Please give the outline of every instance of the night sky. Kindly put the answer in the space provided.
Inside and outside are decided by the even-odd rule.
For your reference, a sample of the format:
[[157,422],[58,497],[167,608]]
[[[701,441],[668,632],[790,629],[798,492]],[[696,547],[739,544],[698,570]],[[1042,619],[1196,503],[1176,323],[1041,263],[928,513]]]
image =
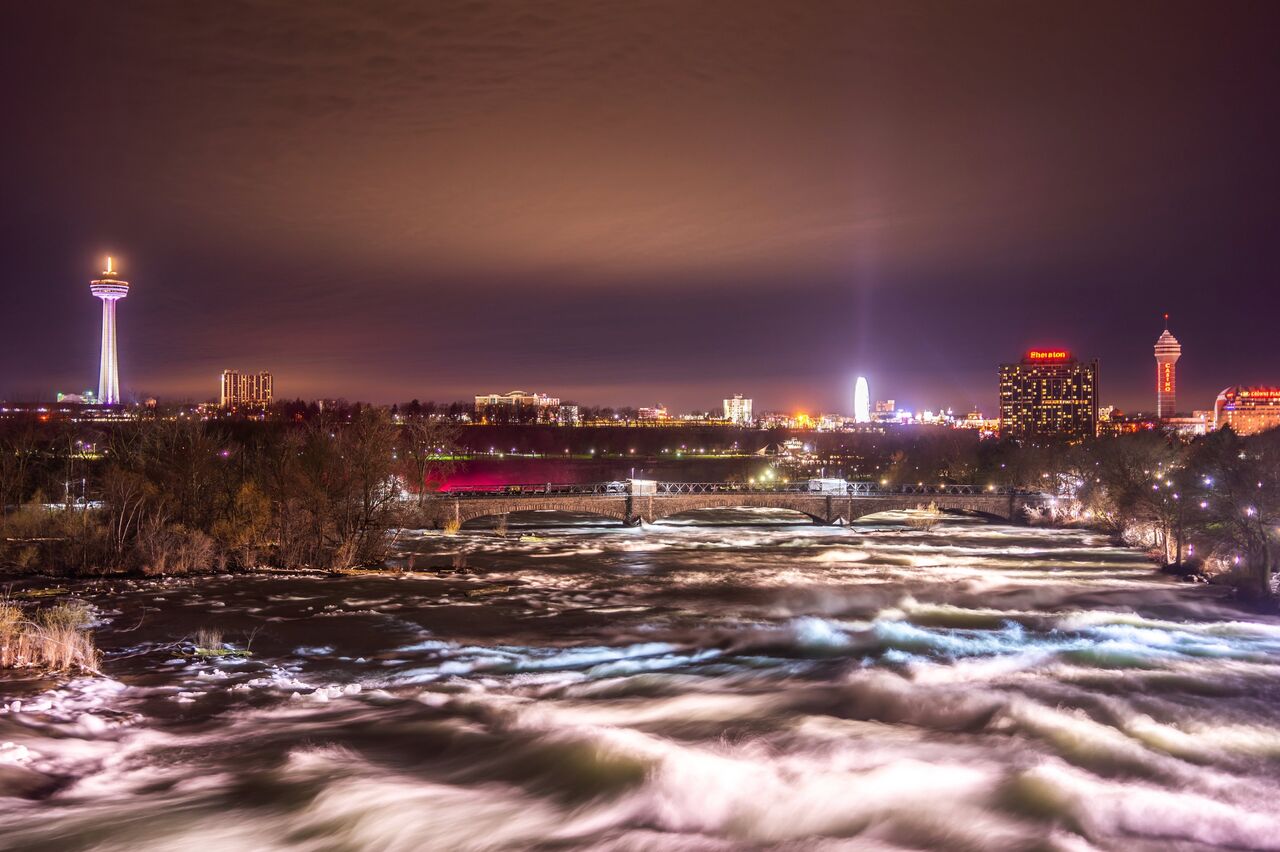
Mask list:
[[735,391],[755,397],[757,407],[851,412],[854,376],[868,375],[873,395],[917,407],[994,408],[997,364],[1039,343],[1102,359],[1102,401],[1133,410],[1154,408],[1152,348],[1166,310],[1182,346],[1180,408],[1206,408],[1226,384],[1280,382],[1280,3],[1047,3],[587,2],[41,2],[7,4],[4,25],[1,243],[6,297],[0,312],[0,395],[31,397],[96,386],[100,311],[87,286],[110,252],[134,287],[119,311],[122,384],[127,394],[210,399],[223,367],[274,371],[278,396],[449,400],[522,387],[588,403],[710,408]]

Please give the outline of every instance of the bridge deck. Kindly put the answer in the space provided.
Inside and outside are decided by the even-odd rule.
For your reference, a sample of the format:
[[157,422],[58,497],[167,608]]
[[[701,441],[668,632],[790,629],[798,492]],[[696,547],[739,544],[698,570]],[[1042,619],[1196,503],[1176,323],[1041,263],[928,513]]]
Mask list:
[[806,484],[765,487],[732,483],[690,483],[618,482],[581,485],[519,485],[441,492],[408,511],[405,525],[437,528],[487,516],[499,516],[521,511],[553,511],[604,516],[629,524],[654,521],[693,510],[721,508],[774,508],[799,512],[819,523],[847,522],[882,512],[925,508],[932,504],[944,510],[981,514],[1016,523],[1024,518],[1027,509],[1045,505],[1054,498],[1035,492],[970,485],[902,486],[887,489],[871,483],[851,483],[843,490],[813,490]]

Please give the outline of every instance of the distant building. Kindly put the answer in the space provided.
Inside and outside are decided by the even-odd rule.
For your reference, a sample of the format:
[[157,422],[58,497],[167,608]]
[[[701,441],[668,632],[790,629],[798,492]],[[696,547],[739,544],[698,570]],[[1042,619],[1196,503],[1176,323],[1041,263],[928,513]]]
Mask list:
[[1225,389],[1219,394],[1215,402],[1213,419],[1215,429],[1230,427],[1239,435],[1248,435],[1280,427],[1280,387],[1233,386]]
[[1026,439],[1049,438],[1082,439],[1097,436],[1098,412],[1098,361],[1080,363],[1066,350],[1048,349],[1031,349],[1020,362],[999,365],[1000,435]]
[[97,399],[95,393],[91,390],[87,390],[82,393],[70,393],[56,392],[56,398],[57,402],[62,403],[97,405]]
[[876,423],[892,423],[901,421],[900,413],[896,408],[896,400],[892,399],[875,401],[872,411],[872,421]]
[[220,406],[227,410],[250,408],[256,409],[269,407],[273,396],[273,383],[272,374],[268,372],[246,373],[236,370],[223,370],[221,384]]
[[580,421],[580,411],[578,405],[567,404],[563,404],[559,406],[557,414],[557,422],[561,425],[577,426]]
[[1159,419],[1145,414],[1127,414],[1108,405],[1105,417],[1100,409],[1098,428],[1098,435],[1102,437],[1115,437],[1123,435],[1157,431],[1162,427]]
[[724,419],[736,425],[749,426],[753,424],[752,407],[752,399],[745,398],[741,395],[735,395],[734,398],[723,400]]
[[869,386],[866,377],[858,376],[855,383],[854,402],[854,421],[859,424],[871,422]]
[[758,419],[757,424],[760,428],[765,429],[788,428],[792,427],[794,419],[790,414],[783,412],[763,412]]
[[653,407],[647,407],[638,409],[637,419],[643,421],[659,421],[671,419],[667,408],[660,405]]
[[985,418],[981,411],[976,409],[971,411],[961,420],[956,422],[956,426],[960,428],[973,429],[985,432],[997,432],[999,425],[999,420]]
[[1154,347],[1154,353],[1157,364],[1156,391],[1157,401],[1157,418],[1172,418],[1176,412],[1176,364],[1181,354],[1181,345],[1168,329],[1168,315],[1165,313],[1165,328]]
[[[138,409],[134,406],[76,402],[68,398],[58,402],[0,402],[0,420],[7,421],[47,422],[52,421],[93,422],[116,422],[136,420],[138,416]],[[68,397],[77,395],[64,395]]]
[[537,393],[515,390],[502,394],[484,394],[475,396],[475,410],[477,421],[515,421],[554,422],[558,420],[560,399]]
[[1210,423],[1210,418],[1205,416],[1206,412],[1199,412],[1187,417],[1168,417],[1158,418],[1161,425],[1164,430],[1181,438],[1187,439],[1205,435],[1209,431]]

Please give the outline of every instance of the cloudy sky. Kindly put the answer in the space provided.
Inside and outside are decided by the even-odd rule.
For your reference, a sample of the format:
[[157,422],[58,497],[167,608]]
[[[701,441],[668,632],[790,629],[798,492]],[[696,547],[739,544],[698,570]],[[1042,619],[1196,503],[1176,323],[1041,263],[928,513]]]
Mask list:
[[546,2],[40,2],[9,7],[0,66],[5,123],[0,237],[6,297],[0,316],[0,394],[27,397],[96,384],[99,314],[87,283],[111,252],[134,286],[119,312],[122,386],[137,394],[210,398],[223,367],[273,370],[278,395],[379,400],[450,399],[520,387],[593,403],[706,407],[737,391],[755,397],[758,407],[850,410],[854,376],[869,375],[873,394],[920,407],[993,408],[996,364],[1040,343],[1101,359],[1103,401],[1129,409],[1153,407],[1153,345],[1166,310],[1183,345],[1181,408],[1205,408],[1225,384],[1280,382],[1280,109],[1280,3]]

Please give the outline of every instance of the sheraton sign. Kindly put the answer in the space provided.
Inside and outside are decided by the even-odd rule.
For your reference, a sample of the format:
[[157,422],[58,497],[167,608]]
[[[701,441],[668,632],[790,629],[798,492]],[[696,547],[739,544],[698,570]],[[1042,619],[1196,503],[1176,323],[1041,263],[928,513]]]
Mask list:
[[1072,360],[1072,356],[1070,352],[1062,349],[1031,349],[1026,352],[1024,360],[1030,363],[1064,363]]

